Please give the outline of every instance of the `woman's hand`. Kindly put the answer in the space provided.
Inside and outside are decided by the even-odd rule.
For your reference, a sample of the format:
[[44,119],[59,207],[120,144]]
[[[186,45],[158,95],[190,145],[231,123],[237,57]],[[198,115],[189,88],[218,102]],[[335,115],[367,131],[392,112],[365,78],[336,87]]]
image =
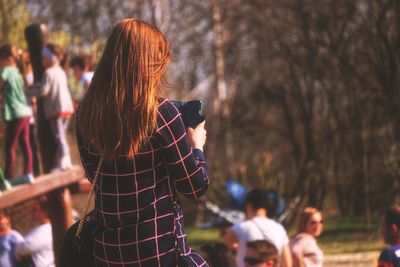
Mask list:
[[204,127],[205,123],[205,121],[204,121],[201,123],[194,129],[190,127],[187,128],[187,131],[189,142],[191,145],[193,149],[198,149],[203,150],[203,147],[206,141],[206,131]]

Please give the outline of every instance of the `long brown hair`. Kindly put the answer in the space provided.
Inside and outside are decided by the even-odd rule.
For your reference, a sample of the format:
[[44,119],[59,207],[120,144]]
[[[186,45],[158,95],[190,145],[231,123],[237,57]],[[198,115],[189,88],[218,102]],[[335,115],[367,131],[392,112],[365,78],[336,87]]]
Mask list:
[[170,58],[169,45],[162,33],[155,27],[145,22],[134,19],[126,19],[121,21],[113,28],[87,93],[80,105],[77,124],[84,141],[93,149],[107,158],[125,155],[131,158],[137,153],[141,145],[147,142],[156,127],[156,118],[158,103],[157,97],[160,85],[163,80]]

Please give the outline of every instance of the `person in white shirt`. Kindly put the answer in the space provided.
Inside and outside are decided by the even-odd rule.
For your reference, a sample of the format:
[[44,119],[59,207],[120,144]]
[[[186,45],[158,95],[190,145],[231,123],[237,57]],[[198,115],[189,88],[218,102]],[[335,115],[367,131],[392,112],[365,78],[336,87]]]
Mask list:
[[261,240],[266,240],[273,244],[277,249],[281,259],[281,266],[286,267],[292,267],[292,259],[288,244],[289,242],[288,236],[283,226],[267,217],[267,212],[269,205],[269,201],[265,191],[258,189],[253,189],[246,195],[246,212],[247,220],[236,224],[229,228],[221,238],[220,242],[224,243],[228,247],[232,249],[237,249],[237,263],[238,267],[244,267],[244,259],[246,251],[246,245],[248,241]]
[[40,267],[55,267],[55,261],[53,249],[52,229],[47,209],[47,199],[43,198],[34,204],[32,211],[32,220],[39,225],[28,232],[23,241],[18,244],[15,250],[17,260],[22,260],[27,257],[31,257],[32,261],[33,261],[35,266]]
[[25,93],[30,96],[35,96],[41,98],[43,102],[43,108],[45,119],[49,121],[52,137],[55,143],[56,147],[55,146],[56,153],[54,161],[55,163],[51,171],[51,172],[70,169],[72,168],[71,156],[66,134],[70,119],[74,111],[73,101],[72,100],[68,85],[67,77],[63,67],[63,65],[65,54],[61,47],[57,45],[49,43],[42,50],[42,64],[46,68],[41,81],[30,88]]

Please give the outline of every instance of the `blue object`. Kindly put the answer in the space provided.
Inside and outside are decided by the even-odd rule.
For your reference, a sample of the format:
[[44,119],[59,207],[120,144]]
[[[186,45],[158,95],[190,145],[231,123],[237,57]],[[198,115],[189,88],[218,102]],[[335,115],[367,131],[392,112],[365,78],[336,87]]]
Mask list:
[[276,217],[282,214],[285,208],[285,202],[284,198],[280,196],[276,190],[272,189],[268,189],[267,191],[266,189],[266,193],[271,202],[271,209],[273,209],[269,211],[269,215],[273,217]]
[[244,210],[245,208],[245,202],[248,189],[239,183],[234,181],[227,181],[226,183],[226,187],[230,201],[230,207],[231,209]]

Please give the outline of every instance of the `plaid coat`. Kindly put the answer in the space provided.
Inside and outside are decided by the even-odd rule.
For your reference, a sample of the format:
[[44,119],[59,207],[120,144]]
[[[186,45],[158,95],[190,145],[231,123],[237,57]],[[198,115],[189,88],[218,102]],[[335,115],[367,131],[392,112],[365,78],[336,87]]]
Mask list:
[[[104,162],[95,189],[95,206],[98,226],[94,232],[94,255],[96,266],[123,266],[128,267],[174,266],[178,266],[178,255],[191,266],[208,266],[206,262],[189,247],[183,227],[183,218],[179,201],[176,190],[189,198],[197,199],[206,192],[209,182],[206,163],[202,151],[197,149],[192,150],[187,138],[181,115],[175,106],[167,99],[161,99],[159,104],[157,118],[157,129],[153,134],[148,145],[140,149],[133,159],[121,156],[111,161]],[[99,155],[91,151],[83,141],[77,128],[77,137],[82,163],[88,178],[92,181],[99,161]]]

